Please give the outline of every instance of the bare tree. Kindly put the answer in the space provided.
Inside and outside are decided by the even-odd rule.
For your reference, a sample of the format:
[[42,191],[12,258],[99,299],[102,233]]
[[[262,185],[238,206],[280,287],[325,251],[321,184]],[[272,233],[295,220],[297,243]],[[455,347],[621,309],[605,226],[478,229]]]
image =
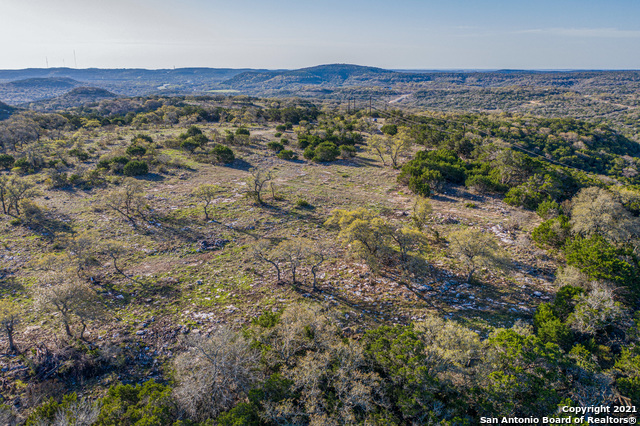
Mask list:
[[76,272],[79,278],[80,277],[89,272],[95,267],[99,265],[99,263],[96,257],[99,250],[96,242],[100,240],[97,234],[89,232],[85,232],[68,240],[67,245],[67,254],[72,262],[76,265]]
[[312,283],[313,291],[317,291],[317,275],[320,267],[327,259],[330,253],[330,249],[327,245],[320,241],[315,241],[310,251],[307,259],[307,263],[311,266],[311,272],[313,279]]
[[74,323],[80,323],[80,328],[77,337],[84,340],[84,333],[90,321],[98,320],[104,316],[104,308],[99,297],[94,290],[90,288],[87,284],[71,280],[66,280],[59,276],[54,276],[46,286],[38,288],[37,293],[33,295],[36,300],[38,309],[42,312],[55,312],[59,315],[66,334],[69,338],[74,338],[75,336],[71,328]]
[[230,409],[240,400],[245,397],[249,389],[259,378],[259,374],[255,367],[259,361],[260,355],[242,335],[227,328],[219,328],[209,338],[199,337],[190,338],[187,342],[189,348],[186,352],[177,357],[174,363],[175,370],[179,383],[175,390],[175,396],[178,403],[192,418],[203,421],[209,418],[215,418],[220,412]]
[[131,223],[134,227],[137,226],[136,218],[139,216],[145,217],[143,211],[146,206],[143,196],[144,194],[141,184],[132,178],[126,178],[122,184],[121,187],[110,192],[106,197],[104,201],[104,206],[109,209],[118,213]]
[[296,274],[298,267],[300,267],[303,262],[307,257],[311,249],[312,245],[310,240],[303,238],[294,238],[292,239],[283,241],[277,246],[276,251],[280,256],[288,262],[292,276],[292,282],[295,286],[297,282]]
[[8,353],[18,353],[18,349],[14,341],[14,335],[16,326],[20,323],[20,318],[18,306],[14,302],[4,299],[0,301],[0,326],[2,327],[2,331],[6,334],[8,341]]
[[281,280],[281,271],[280,264],[282,261],[271,247],[271,243],[267,240],[260,240],[253,246],[250,252],[251,257],[258,261],[266,262],[273,266],[277,273],[277,281],[280,282]]
[[134,282],[138,282],[134,278],[125,273],[121,268],[118,263],[121,258],[128,252],[127,248],[121,243],[117,241],[109,241],[101,245],[100,252],[110,258],[113,264],[114,269],[117,273]]
[[264,188],[267,183],[273,180],[274,174],[272,170],[267,170],[263,168],[253,168],[249,170],[250,176],[247,181],[248,189],[248,196],[252,198],[261,205],[265,202],[261,199],[261,194]]
[[205,220],[209,220],[208,208],[212,201],[217,198],[220,192],[220,188],[218,185],[208,184],[203,184],[193,191],[192,195],[197,199],[205,204],[203,207],[205,216]]

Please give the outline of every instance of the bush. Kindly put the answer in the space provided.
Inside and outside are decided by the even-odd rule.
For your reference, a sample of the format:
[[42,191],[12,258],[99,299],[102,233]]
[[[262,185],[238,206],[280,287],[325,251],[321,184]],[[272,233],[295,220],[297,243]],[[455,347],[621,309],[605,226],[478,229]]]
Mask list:
[[288,145],[290,141],[289,140],[288,138],[281,138],[280,143],[281,143],[286,146],[287,145]]
[[542,218],[546,220],[559,216],[561,209],[560,205],[556,201],[552,200],[546,200],[539,204],[537,210],[536,208],[536,213]]
[[250,136],[250,132],[248,129],[241,127],[236,130],[235,135],[243,135]]
[[129,176],[138,176],[148,174],[149,170],[147,163],[145,161],[134,160],[130,161],[124,166],[123,171],[124,175]]
[[577,267],[581,272],[593,278],[606,280],[621,285],[625,285],[635,287],[639,287],[637,261],[631,249],[619,248],[615,247],[598,234],[594,234],[589,238],[577,237],[567,242],[565,246],[566,260],[568,265]]
[[340,156],[345,159],[351,158],[355,157],[356,153],[356,149],[354,146],[348,145],[340,145],[339,150],[340,148]]
[[315,154],[315,150],[311,147],[307,147],[303,152],[303,157],[308,160],[312,160]]
[[131,141],[134,145],[137,142],[142,142],[153,143],[153,140],[151,136],[143,134],[138,134],[133,137],[132,137]]
[[547,245],[556,248],[561,248],[564,244],[570,233],[571,226],[567,217],[563,215],[550,219],[544,222],[534,229],[531,236],[534,241],[540,244]]
[[504,185],[503,185],[496,181],[496,179],[491,176],[483,175],[473,175],[465,180],[465,186],[468,188],[472,188],[477,191],[481,193],[499,193],[505,191]]
[[124,156],[119,156],[112,158],[109,163],[113,163],[125,165],[130,161],[130,159]]
[[397,135],[398,131],[397,125],[393,124],[385,124],[380,129],[384,134],[392,136]]
[[135,144],[130,146],[126,149],[126,154],[130,156],[136,156],[140,157],[143,156],[146,152],[146,148]]
[[328,162],[333,161],[339,156],[340,152],[336,145],[331,142],[324,142],[319,144],[314,151],[313,161],[320,162]]
[[294,151],[290,150],[281,150],[277,155],[278,158],[285,160],[293,160],[297,159],[297,155]]
[[16,159],[12,156],[8,154],[0,154],[0,168],[6,169],[10,169],[14,164]]
[[310,203],[303,199],[299,199],[296,203],[296,207],[298,208],[302,208],[307,209],[312,207],[312,205]]
[[74,148],[69,151],[69,154],[76,157],[81,161],[85,161],[89,159],[89,154],[86,152],[78,148]]
[[178,419],[179,414],[175,403],[172,397],[172,389],[168,386],[161,385],[152,380],[143,384],[131,385],[117,385],[110,388],[107,394],[102,400],[102,409],[98,419],[98,424],[105,426],[130,425],[166,425],[171,424]]
[[204,134],[203,133],[197,126],[193,125],[187,129],[186,136],[188,137],[192,137],[200,135]]
[[189,138],[180,143],[180,147],[185,150],[191,153],[193,153],[195,149],[199,148],[200,144],[196,142],[191,138]]
[[274,135],[274,137],[275,137],[277,138],[282,136],[282,133],[278,132],[277,131]]
[[14,166],[12,170],[17,169],[16,171],[19,173],[29,173],[34,171],[32,166],[29,162],[25,157],[22,157],[15,161]]
[[277,125],[275,128],[277,132],[285,132],[286,130],[286,126],[284,125]]
[[232,162],[236,159],[234,153],[228,146],[217,144],[211,149],[210,154],[214,156],[216,163],[227,164]]
[[267,147],[277,153],[283,150],[284,148],[284,144],[283,146],[280,142],[274,141],[270,141],[272,142],[267,143]]

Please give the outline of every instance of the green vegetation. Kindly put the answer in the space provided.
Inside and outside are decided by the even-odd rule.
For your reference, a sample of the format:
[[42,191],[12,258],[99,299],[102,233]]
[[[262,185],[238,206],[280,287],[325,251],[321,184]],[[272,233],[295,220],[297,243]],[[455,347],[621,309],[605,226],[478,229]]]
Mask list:
[[0,124],[0,221],[3,264],[0,273],[0,364],[3,374],[0,424],[180,425],[367,424],[479,424],[479,417],[555,417],[559,406],[640,404],[640,335],[637,329],[640,274],[640,184],[637,173],[640,149],[625,129],[601,122],[502,114],[377,110],[375,120],[365,111],[347,111],[338,102],[220,95],[105,99],[87,106],[48,113],[18,110]]

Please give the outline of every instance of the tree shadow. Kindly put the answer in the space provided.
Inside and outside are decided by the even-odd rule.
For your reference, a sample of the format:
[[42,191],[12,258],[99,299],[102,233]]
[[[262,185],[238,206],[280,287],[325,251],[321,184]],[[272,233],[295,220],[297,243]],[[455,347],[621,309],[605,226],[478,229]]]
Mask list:
[[235,159],[233,162],[228,165],[226,165],[226,167],[237,170],[246,171],[248,172],[253,166],[253,165],[243,159]]
[[138,180],[141,180],[153,182],[160,182],[165,180],[166,179],[163,175],[156,173],[148,173],[145,175],[134,177]]

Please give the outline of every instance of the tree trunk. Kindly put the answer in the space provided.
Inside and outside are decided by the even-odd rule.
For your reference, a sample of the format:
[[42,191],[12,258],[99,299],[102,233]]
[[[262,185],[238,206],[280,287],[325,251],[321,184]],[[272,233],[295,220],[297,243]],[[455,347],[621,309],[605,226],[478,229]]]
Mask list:
[[87,327],[85,322],[83,321],[81,321],[81,323],[82,327],[80,331],[79,338],[82,340],[84,340],[84,333]]
[[73,337],[73,335],[71,331],[69,326],[68,319],[65,317],[63,317],[63,321],[66,333],[68,337]]
[[8,339],[9,345],[9,352],[12,353],[17,353],[18,351],[13,339],[13,331],[14,333],[13,325],[12,323],[8,323],[7,325],[6,323],[6,331]]
[[468,283],[470,283],[474,272],[475,272],[475,269],[472,269],[468,274],[466,281]]

